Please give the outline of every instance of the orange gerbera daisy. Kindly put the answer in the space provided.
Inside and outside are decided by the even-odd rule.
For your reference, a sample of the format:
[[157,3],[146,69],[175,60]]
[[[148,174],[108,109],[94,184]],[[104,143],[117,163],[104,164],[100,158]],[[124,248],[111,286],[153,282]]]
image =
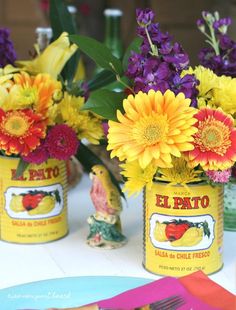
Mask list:
[[193,116],[198,111],[190,106],[190,99],[186,99],[183,93],[176,95],[170,90],[166,91],[164,95],[159,91],[150,90],[148,93],[139,92],[136,96],[129,95],[123,102],[125,112],[124,116],[119,110],[117,116],[119,122],[109,121],[108,150],[112,150],[111,155],[112,157],[116,156],[123,160],[127,159],[129,161],[138,160],[142,170],[146,167],[153,161],[156,166],[164,168],[172,167],[172,156],[181,157],[181,152],[194,149],[191,143],[193,140],[192,135],[198,130],[192,125],[197,121]]
[[6,155],[16,154],[27,155],[37,147],[40,143],[40,139],[44,138],[46,134],[46,125],[45,121],[42,121],[40,115],[33,113],[33,111],[29,109],[19,110],[11,110],[6,112],[0,108],[0,148],[5,151]]
[[30,101],[31,106],[32,105],[35,112],[40,114],[47,118],[48,110],[53,104],[53,99],[57,99],[57,95],[61,92],[61,83],[51,78],[50,74],[38,74],[35,76],[30,76],[27,72],[23,72],[14,75],[14,81],[17,85],[22,86],[17,91],[18,100],[25,101]]
[[229,168],[233,165],[236,160],[236,130],[234,127],[234,121],[232,117],[224,113],[221,108],[216,109],[206,108],[202,108],[195,116],[199,121],[194,125],[198,128],[198,132],[194,136],[194,149],[188,153],[190,167],[195,167],[200,164],[204,170],[224,170]]

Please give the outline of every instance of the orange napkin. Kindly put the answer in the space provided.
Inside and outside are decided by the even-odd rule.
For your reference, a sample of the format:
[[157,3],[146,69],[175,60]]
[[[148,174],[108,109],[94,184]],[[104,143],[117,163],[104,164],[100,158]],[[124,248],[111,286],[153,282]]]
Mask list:
[[210,279],[201,271],[198,271],[191,274],[182,277],[178,279],[181,283],[186,289],[190,293],[204,302],[209,305],[223,310],[229,310],[236,309],[236,296],[225,289]]

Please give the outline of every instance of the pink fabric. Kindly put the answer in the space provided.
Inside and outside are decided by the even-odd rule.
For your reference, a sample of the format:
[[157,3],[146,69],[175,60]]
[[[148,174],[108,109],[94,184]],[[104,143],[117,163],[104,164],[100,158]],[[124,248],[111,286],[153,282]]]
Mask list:
[[113,308],[125,310],[128,310],[146,305],[171,296],[174,295],[181,295],[186,303],[177,309],[183,310],[196,309],[206,310],[217,309],[206,304],[189,293],[179,281],[179,280],[174,278],[166,277],[161,279],[137,288],[129,290],[116,296],[112,298],[100,301],[97,303],[99,307],[104,308]]

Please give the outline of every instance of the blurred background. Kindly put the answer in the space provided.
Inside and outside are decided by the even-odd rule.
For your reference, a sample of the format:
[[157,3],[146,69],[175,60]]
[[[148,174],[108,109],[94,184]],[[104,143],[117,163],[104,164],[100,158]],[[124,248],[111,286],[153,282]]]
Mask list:
[[[205,45],[203,36],[196,27],[196,20],[201,17],[201,11],[207,10],[212,12],[216,10],[220,13],[221,17],[231,16],[233,23],[229,29],[229,34],[236,40],[236,0],[155,0],[83,0],[65,0],[66,4],[74,6],[77,11],[75,15],[78,33],[91,36],[102,42],[105,36],[104,9],[109,8],[118,8],[122,10],[123,14],[121,21],[121,37],[124,48],[125,49],[135,36],[136,25],[135,16],[135,8],[152,8],[155,12],[156,16],[155,21],[160,23],[161,30],[167,31],[174,37],[174,41],[181,43],[186,52],[188,52],[192,65],[198,64],[197,55],[200,49]],[[0,27],[6,27],[10,29],[11,35],[17,53],[18,59],[28,59],[31,51],[33,50],[33,45],[36,41],[36,36],[35,31],[37,27],[43,27],[50,26],[48,15],[48,0],[0,0]],[[85,59],[85,66],[88,73],[92,71],[90,62]]]

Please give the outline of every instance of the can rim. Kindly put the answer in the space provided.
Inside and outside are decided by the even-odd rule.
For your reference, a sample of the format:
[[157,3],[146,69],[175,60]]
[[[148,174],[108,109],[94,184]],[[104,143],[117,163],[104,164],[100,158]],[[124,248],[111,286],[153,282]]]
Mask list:
[[[205,181],[201,181],[197,183],[190,183],[184,184],[187,186],[185,187],[190,187],[205,186],[209,186],[213,188],[216,187],[222,187],[225,185],[223,184],[214,184],[214,186],[210,184]],[[153,180],[153,183],[156,184],[160,184],[162,186],[166,186],[171,182]],[[170,185],[170,187],[183,187],[184,189],[184,186],[180,184],[172,184],[174,185]]]

